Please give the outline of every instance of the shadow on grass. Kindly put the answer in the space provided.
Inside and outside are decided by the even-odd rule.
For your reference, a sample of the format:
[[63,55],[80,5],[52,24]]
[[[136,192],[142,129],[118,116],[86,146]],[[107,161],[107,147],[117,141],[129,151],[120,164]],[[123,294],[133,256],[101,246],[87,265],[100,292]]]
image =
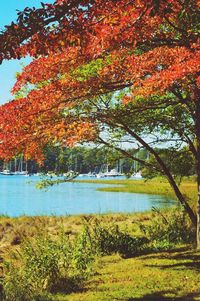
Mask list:
[[[171,252],[167,255],[162,254],[158,256],[153,256],[144,258],[144,259],[148,259],[152,258],[152,259],[156,258],[160,260],[161,259],[173,260],[173,262],[171,265],[168,261],[168,264],[152,265],[146,265],[149,267],[164,269],[172,268],[183,269],[188,269],[199,272],[200,270],[200,253],[198,253],[194,254],[194,252],[188,251],[189,252],[178,253],[178,254],[175,252]],[[174,263],[174,260],[178,261]]]
[[[188,253],[190,253],[194,254],[194,250],[189,246],[190,247],[185,247],[186,246],[182,247],[176,247],[172,249],[166,250],[150,251],[145,254],[144,260],[147,259],[147,260],[151,259],[158,258],[160,259],[165,258],[169,256],[171,257],[174,256],[178,256],[182,254],[184,255]],[[142,254],[141,256],[143,256]],[[166,255],[167,253],[167,256]]]
[[157,292],[158,293],[149,294],[142,297],[136,298],[130,298],[123,301],[193,301],[197,300],[195,298],[200,296],[200,294],[194,293],[189,294],[181,297],[170,297],[164,296],[168,293],[168,294],[173,292]]

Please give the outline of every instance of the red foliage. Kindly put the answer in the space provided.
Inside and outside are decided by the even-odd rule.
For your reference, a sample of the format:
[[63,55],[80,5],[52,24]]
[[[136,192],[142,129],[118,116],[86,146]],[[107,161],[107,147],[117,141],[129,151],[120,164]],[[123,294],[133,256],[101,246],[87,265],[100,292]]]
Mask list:
[[[199,87],[199,79],[198,75],[200,60],[197,27],[197,19],[198,1],[156,0],[136,0],[132,1],[124,0],[111,1],[95,0],[58,0],[52,5],[44,5],[39,9],[26,9],[20,14],[17,23],[12,23],[0,36],[0,59],[20,58],[30,54],[34,59],[17,78],[17,82],[13,88],[13,93],[19,92],[22,88],[30,84],[33,88],[26,97],[20,98],[3,105],[0,109],[0,157],[7,159],[11,158],[16,152],[25,152],[26,157],[34,157],[41,162],[43,158],[41,150],[48,141],[58,141],[65,144],[72,145],[77,141],[94,139],[97,127],[85,117],[75,120],[66,117],[63,113],[66,108],[72,107],[78,103],[99,94],[131,87],[131,94],[125,97],[124,102],[133,101],[136,96],[147,97],[153,94],[162,94],[178,85],[190,92],[195,83]],[[96,68],[96,72],[80,77],[81,70],[94,63],[101,59],[101,67]]]

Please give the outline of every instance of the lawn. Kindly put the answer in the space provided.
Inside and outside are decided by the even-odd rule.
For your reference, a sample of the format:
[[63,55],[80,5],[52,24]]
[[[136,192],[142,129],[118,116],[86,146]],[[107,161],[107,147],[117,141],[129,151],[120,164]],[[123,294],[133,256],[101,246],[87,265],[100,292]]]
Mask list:
[[175,251],[152,254],[129,259],[123,259],[116,255],[101,258],[97,264],[97,272],[86,284],[82,292],[76,293],[69,295],[58,295],[55,300],[62,301],[112,301],[116,300],[123,301],[170,301],[174,300],[181,301],[187,301],[200,300],[200,252],[196,252],[191,250],[180,249]]

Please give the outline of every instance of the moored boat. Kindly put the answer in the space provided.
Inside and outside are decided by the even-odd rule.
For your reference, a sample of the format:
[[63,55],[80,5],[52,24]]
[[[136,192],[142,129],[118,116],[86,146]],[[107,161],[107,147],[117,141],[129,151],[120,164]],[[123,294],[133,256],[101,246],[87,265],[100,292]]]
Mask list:
[[4,169],[4,170],[0,172],[1,175],[14,175],[14,173],[7,169]]

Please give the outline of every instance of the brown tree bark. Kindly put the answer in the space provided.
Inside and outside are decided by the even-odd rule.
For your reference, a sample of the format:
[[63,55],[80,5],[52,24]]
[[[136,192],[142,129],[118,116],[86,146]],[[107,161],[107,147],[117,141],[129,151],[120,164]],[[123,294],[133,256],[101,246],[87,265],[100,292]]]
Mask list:
[[200,249],[200,92],[198,88],[196,86],[194,89],[194,100],[196,109],[195,112],[195,124],[196,140],[197,158],[196,157],[197,165],[196,163],[197,175],[197,187],[198,191],[197,206],[197,249]]

